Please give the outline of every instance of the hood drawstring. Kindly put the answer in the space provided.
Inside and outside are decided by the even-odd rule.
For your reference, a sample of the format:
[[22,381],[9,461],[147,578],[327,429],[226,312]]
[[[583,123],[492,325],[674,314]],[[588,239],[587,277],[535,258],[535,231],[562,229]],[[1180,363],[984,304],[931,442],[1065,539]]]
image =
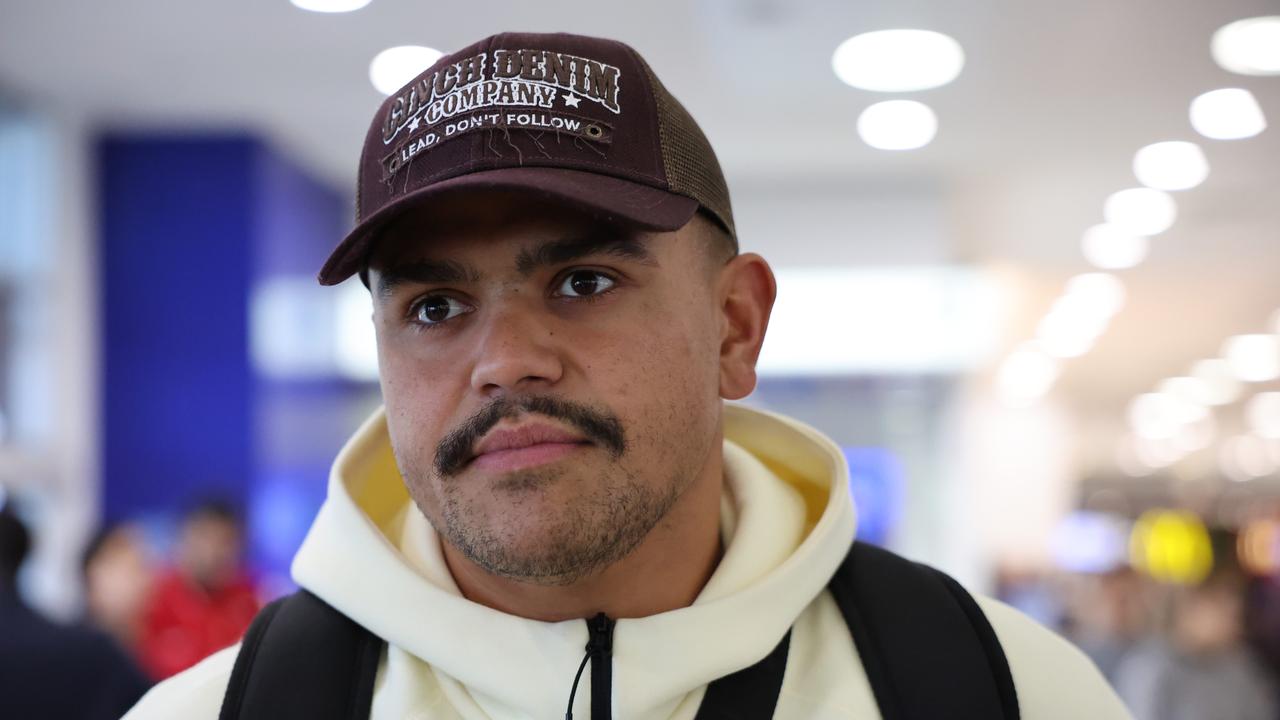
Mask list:
[[589,639],[585,649],[586,653],[578,669],[573,682],[564,720],[573,720],[573,706],[580,679],[588,662],[592,664],[591,720],[611,720],[612,674],[612,637],[615,621],[609,618],[602,612],[588,620]]

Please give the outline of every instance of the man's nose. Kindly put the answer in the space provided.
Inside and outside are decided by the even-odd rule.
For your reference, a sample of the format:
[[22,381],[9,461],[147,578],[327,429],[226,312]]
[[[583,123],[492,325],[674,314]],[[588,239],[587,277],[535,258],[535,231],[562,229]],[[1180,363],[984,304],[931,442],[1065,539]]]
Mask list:
[[484,395],[535,388],[540,385],[553,385],[560,380],[563,372],[563,363],[552,329],[544,319],[538,317],[536,310],[522,306],[523,302],[511,301],[492,309],[487,317],[472,371],[471,382],[473,388]]

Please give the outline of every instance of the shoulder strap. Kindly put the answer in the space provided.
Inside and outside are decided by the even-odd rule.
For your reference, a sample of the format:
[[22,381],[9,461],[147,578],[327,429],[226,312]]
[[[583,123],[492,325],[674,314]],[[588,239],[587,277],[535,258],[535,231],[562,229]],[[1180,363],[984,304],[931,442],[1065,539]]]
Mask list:
[[764,659],[754,665],[718,679],[709,684],[694,720],[767,720],[773,717],[784,677],[789,652],[790,630]]
[[218,720],[368,720],[371,708],[374,681],[383,641],[304,589],[269,604],[257,616],[244,636],[223,702]]
[[1018,720],[1020,714],[1009,666],[994,631],[973,598],[954,579],[928,566],[911,562],[882,549],[857,541],[829,585],[852,635],[884,720],[919,720],[948,717],[967,717],[997,720]]

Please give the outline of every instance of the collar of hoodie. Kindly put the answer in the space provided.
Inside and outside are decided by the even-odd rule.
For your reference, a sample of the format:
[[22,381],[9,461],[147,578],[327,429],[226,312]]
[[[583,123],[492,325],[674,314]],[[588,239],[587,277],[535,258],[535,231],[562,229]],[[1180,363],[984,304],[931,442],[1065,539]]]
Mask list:
[[[814,429],[777,415],[730,405],[725,410],[725,486],[721,522],[726,554],[692,606],[652,616],[612,622],[607,666],[612,710],[624,718],[663,718],[710,681],[757,663],[774,648],[800,613],[822,590],[853,542],[855,524],[843,453]],[[437,535],[408,497],[393,459],[381,410],[362,426],[340,453],[331,474],[327,497],[293,563],[294,580],[383,638],[461,684],[490,718],[563,717],[574,672],[582,665],[591,634],[588,621],[545,623],[498,612],[462,598],[445,564]],[[581,685],[570,709],[578,719],[591,717],[593,691],[605,686],[594,679]]]

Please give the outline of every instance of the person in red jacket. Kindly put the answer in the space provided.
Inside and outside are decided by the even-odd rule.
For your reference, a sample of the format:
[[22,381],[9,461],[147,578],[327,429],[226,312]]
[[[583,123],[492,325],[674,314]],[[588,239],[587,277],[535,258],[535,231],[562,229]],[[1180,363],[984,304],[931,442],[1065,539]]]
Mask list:
[[239,641],[261,605],[254,586],[241,564],[242,528],[234,511],[220,503],[204,503],[193,510],[184,520],[172,567],[157,580],[146,607],[140,649],[140,659],[146,671],[156,680],[167,678],[193,665],[214,652]]

